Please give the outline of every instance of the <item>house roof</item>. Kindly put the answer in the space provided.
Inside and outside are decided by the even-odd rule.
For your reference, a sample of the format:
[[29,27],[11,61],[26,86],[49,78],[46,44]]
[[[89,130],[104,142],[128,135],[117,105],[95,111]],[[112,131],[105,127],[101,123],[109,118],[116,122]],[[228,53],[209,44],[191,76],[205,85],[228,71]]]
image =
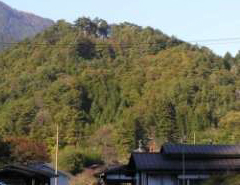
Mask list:
[[138,171],[165,171],[169,173],[178,173],[184,169],[188,172],[198,172],[204,173],[208,171],[208,173],[232,171],[240,171],[240,145],[185,145],[179,144],[175,145],[171,144],[164,144],[160,152],[156,153],[137,153],[135,152],[131,154],[130,160],[128,166],[123,166],[118,168],[105,171],[106,174],[115,174]]
[[203,157],[222,158],[240,158],[240,145],[192,145],[174,144],[166,144],[162,146],[160,153],[162,153],[162,154],[174,157],[180,156],[184,153],[186,156],[191,157],[191,156],[195,158],[199,157]]
[[126,174],[131,174],[132,172],[128,167],[127,165],[122,165],[120,166],[112,166],[107,168],[104,172],[104,173],[111,174],[123,174],[121,173]]
[[[38,163],[34,164],[28,166],[34,169],[39,170],[40,170],[54,174],[55,174],[55,170],[53,166],[51,164],[47,163]],[[61,175],[66,177],[69,178],[71,177],[71,174],[69,174],[60,170],[58,170],[58,175]]]
[[50,178],[55,177],[57,176],[53,173],[52,172],[39,169],[36,169],[30,166],[20,165],[10,165],[3,167],[0,171],[0,175],[2,174],[15,172],[21,174],[22,174],[29,177],[34,177],[38,176],[39,177]]
[[170,171],[168,170],[175,171],[179,171],[183,169],[183,164],[184,162],[185,170],[194,171],[218,171],[235,170],[239,171],[240,169],[240,159],[210,159],[212,158],[201,160],[203,159],[188,159],[186,158],[183,163],[183,160],[169,158],[160,153],[133,153],[130,160],[129,167],[130,168],[135,168],[135,170],[152,171]]

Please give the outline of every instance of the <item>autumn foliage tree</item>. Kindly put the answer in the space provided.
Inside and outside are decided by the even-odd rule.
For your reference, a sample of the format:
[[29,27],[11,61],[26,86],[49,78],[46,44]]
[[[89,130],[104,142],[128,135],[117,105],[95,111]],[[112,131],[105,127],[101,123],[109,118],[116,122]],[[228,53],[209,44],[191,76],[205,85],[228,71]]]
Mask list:
[[50,158],[49,157],[46,144],[42,142],[28,139],[26,138],[9,138],[5,140],[10,144],[11,150],[11,158],[13,162],[21,163],[25,163],[44,162],[48,162]]

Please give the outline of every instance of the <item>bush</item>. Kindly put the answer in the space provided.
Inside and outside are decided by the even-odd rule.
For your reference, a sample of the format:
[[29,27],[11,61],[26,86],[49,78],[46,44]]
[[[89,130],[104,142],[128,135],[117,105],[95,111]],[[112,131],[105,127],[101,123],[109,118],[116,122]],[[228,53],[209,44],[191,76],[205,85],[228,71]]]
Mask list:
[[85,151],[84,154],[85,158],[84,156],[84,167],[88,167],[93,165],[96,164],[103,164],[103,162],[101,158],[101,155],[98,153],[94,153],[87,151]]
[[83,155],[80,151],[79,149],[72,147],[65,147],[61,152],[60,150],[59,157],[59,165],[60,169],[67,171],[75,175],[83,170],[83,163],[84,159]]
[[100,154],[96,153],[93,153],[89,151],[84,151],[79,148],[67,146],[62,150],[60,151],[59,156],[59,165],[60,169],[67,171],[73,174],[74,175],[81,172],[82,171],[84,167],[88,167],[94,164],[103,164]]
[[221,184],[224,185],[239,185],[240,183],[239,184],[240,180],[240,175],[231,174],[229,175],[216,176],[209,179],[209,180],[202,184],[203,185],[217,185]]

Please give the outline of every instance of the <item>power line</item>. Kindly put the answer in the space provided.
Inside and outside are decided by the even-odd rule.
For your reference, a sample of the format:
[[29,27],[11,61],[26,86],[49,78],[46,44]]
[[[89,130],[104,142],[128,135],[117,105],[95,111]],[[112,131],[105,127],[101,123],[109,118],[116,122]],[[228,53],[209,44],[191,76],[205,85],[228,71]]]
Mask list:
[[228,38],[223,38],[211,39],[197,40],[188,41],[188,42],[192,43],[196,43],[211,42],[217,42],[226,41],[230,41],[239,40],[240,42],[240,37],[231,37],[233,38],[230,37]]
[[[219,42],[213,43],[215,42],[209,43],[204,44],[204,46],[217,45],[224,45],[235,44],[239,44],[240,42],[240,40],[238,41],[232,42],[234,41],[230,42]],[[200,44],[200,46],[203,46],[203,44]]]
[[[83,43],[74,43],[58,44],[40,43],[12,43],[0,42],[1,45],[5,46],[16,45],[14,46],[23,45],[35,47],[46,47],[63,48],[74,48],[77,46],[86,45]],[[164,43],[104,43],[106,44],[101,43],[97,43],[93,45],[96,46],[99,48],[108,48],[111,46],[118,46],[122,48],[139,48],[145,46],[165,46],[168,44]],[[215,43],[209,43],[203,44],[206,45],[222,45],[231,44],[240,43],[240,39],[238,42],[233,42]],[[202,44],[199,45],[203,46],[204,45]],[[196,43],[197,44],[198,46],[198,43]]]
[[[24,45],[36,47],[42,47],[42,46],[58,48],[69,48],[78,46],[85,45],[84,43],[76,43],[76,38],[75,38],[73,43],[60,43],[56,44],[46,43],[32,42],[28,43],[22,42],[0,42],[0,44],[4,46],[16,45]],[[233,38],[226,38],[212,39],[198,40],[186,41],[186,43],[189,43],[196,44],[201,46],[206,45],[204,46],[211,45],[220,45],[235,44],[240,43],[240,37],[237,37]],[[146,42],[132,43],[120,43],[122,42],[117,43],[113,43],[109,42],[111,43],[95,43],[94,46],[98,46],[100,48],[107,48],[111,46],[118,46],[122,48],[138,48],[141,46],[166,46],[167,43]],[[181,40],[179,40],[180,44],[181,42]],[[182,41],[183,44],[185,42],[183,41]]]
[[[96,48],[101,49],[108,48],[112,46],[123,48],[121,49],[128,48],[138,48],[143,49],[143,47],[151,46],[154,47],[159,47],[166,46],[166,43],[96,43],[95,42],[94,47],[98,47]],[[20,42],[20,43],[15,42],[15,43],[0,42],[3,46],[12,46],[10,45],[17,46],[24,45],[34,47],[43,47],[60,48],[74,48],[77,46],[88,46],[84,43],[73,43],[59,44],[41,43],[24,43]]]
[[[68,43],[62,44],[58,43],[60,44],[43,43],[28,43],[18,42],[20,43],[16,42],[0,42],[0,44],[5,45],[24,45],[41,46],[68,46],[85,45],[84,43]],[[142,45],[167,45],[164,43],[96,43],[93,45],[98,46],[107,46],[105,47],[112,46],[121,46],[126,47]]]

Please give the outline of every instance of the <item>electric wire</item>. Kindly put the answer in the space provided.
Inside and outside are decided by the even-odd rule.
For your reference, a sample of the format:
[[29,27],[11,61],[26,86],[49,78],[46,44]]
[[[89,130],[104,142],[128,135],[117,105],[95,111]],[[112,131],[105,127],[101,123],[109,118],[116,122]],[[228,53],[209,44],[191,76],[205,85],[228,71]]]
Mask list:
[[[56,43],[58,44],[47,43],[31,42],[27,43],[23,41],[24,42],[0,42],[0,44],[4,46],[19,45],[24,45],[40,47],[42,46],[58,48],[69,48],[73,47],[73,48],[77,46],[84,45],[84,43],[78,43],[76,42],[78,35],[76,35],[75,39],[74,37],[74,42],[70,43]],[[236,44],[240,43],[240,38],[236,37],[234,38],[228,38],[210,39],[198,40],[186,41],[178,40],[178,44],[184,43],[195,44],[200,46],[217,45],[221,45]],[[118,46],[122,48],[138,48],[141,46],[164,46],[167,44],[165,43],[153,42],[149,42],[127,43],[121,42],[115,43],[117,42],[111,43],[95,43],[94,46],[101,48],[107,48],[111,46]]]

